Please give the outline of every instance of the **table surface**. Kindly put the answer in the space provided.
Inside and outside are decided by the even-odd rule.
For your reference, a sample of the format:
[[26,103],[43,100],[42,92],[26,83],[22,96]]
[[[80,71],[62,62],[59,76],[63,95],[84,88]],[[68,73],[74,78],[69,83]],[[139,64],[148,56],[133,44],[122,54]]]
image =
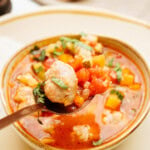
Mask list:
[[[103,8],[119,13],[125,15],[129,15],[129,16],[138,18],[147,22],[150,22],[150,0],[83,0],[81,1],[76,3],[76,4],[87,5]],[[31,150],[31,148],[19,138],[11,126],[10,126],[5,129],[1,131],[0,132],[0,149],[3,150],[8,150],[8,144],[10,148],[11,146],[11,150]],[[143,149],[143,144],[140,143],[142,143],[146,140],[144,135],[148,135],[149,139],[148,140],[150,139],[150,131],[144,130],[145,129],[141,127],[144,126],[149,126],[149,124],[148,120],[145,120],[144,122],[126,141],[117,148],[114,150],[135,150],[135,144],[139,146],[139,150]],[[28,12],[31,10],[35,10],[42,6],[34,2],[34,0],[13,0],[12,3],[13,7],[12,8],[12,13],[19,13]],[[43,4],[47,4],[52,5],[57,1],[58,3],[58,0],[37,0],[43,2]],[[137,143],[133,143],[134,140],[133,140],[135,136],[140,136],[142,140],[143,141],[137,141]],[[149,142],[144,149],[145,150],[149,150],[150,148],[150,142]],[[5,113],[1,110],[2,115]],[[150,117],[150,114],[147,116]],[[10,138],[11,136],[11,140],[9,140]],[[7,145],[6,143],[7,140]]]

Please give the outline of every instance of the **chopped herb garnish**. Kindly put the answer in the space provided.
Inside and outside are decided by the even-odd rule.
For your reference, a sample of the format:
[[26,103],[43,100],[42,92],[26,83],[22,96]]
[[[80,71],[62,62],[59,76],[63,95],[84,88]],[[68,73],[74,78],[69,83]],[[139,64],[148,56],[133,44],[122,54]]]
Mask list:
[[45,69],[41,66],[37,67],[39,68],[34,69],[35,73],[37,74]]
[[40,61],[44,61],[46,57],[45,52],[45,50],[42,50],[39,57],[33,57],[34,60]]
[[37,120],[39,124],[43,125],[43,123],[39,118],[38,116]]
[[83,48],[88,50],[91,51],[92,51],[92,47],[85,44],[79,41],[80,42],[76,42],[76,45]]
[[40,118],[39,110],[38,113],[37,120],[39,124],[43,125],[43,123],[40,119],[39,116]]
[[38,86],[33,89],[33,94],[37,103],[44,103],[46,97],[44,92],[43,87],[45,83],[43,82],[44,83],[40,83],[37,85]]
[[67,37],[61,37],[60,40],[62,42],[62,46],[65,50],[66,46],[66,43],[69,42],[73,43],[77,46],[84,48],[90,51],[92,51],[92,47],[85,44],[76,39],[72,39]]
[[36,54],[37,52],[40,48],[39,47],[35,45],[34,48],[33,47],[30,51],[31,54]]
[[113,67],[114,58],[111,58],[108,62],[108,67]]
[[116,94],[120,100],[123,100],[124,96],[121,92],[114,89],[113,88],[110,92],[110,94]]
[[55,51],[52,52],[53,55],[58,56],[62,55],[64,52],[63,51],[59,52],[55,50]]
[[103,142],[103,140],[101,139],[97,141],[93,141],[92,145],[93,143],[93,146],[97,146],[102,144]]
[[61,80],[55,77],[52,77],[51,80],[57,85],[63,89],[68,89],[68,86]]
[[119,83],[122,77],[122,70],[119,63],[117,63],[114,69],[116,71],[117,79],[119,81]]

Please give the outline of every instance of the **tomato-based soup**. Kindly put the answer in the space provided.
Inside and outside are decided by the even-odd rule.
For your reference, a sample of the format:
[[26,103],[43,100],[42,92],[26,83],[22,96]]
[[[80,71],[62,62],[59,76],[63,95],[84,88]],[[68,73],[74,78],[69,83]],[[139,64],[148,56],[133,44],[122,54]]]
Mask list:
[[[36,103],[44,103],[44,98],[49,96],[50,93],[55,95],[59,94],[58,92],[66,93],[72,81],[71,77],[67,79],[54,76],[48,80],[55,85],[51,90],[55,92],[50,92],[45,95],[45,90],[42,89],[48,83],[44,74],[48,74],[48,70],[57,62],[62,62],[67,64],[74,70],[77,80],[77,89],[73,101],[68,104],[66,101],[61,101],[68,109],[76,109],[82,107],[88,100],[88,104],[80,110],[71,114],[61,115],[54,114],[46,111],[40,111],[21,119],[19,123],[22,128],[34,138],[44,144],[59,148],[70,149],[78,149],[96,147],[112,139],[120,133],[131,124],[140,110],[144,97],[144,92],[145,88],[143,76],[139,69],[132,60],[114,48],[112,48],[99,41],[98,36],[92,35],[82,34],[80,38],[62,37],[47,46],[39,47],[38,44],[33,46],[30,51],[20,62],[16,64],[10,76],[8,88],[8,93],[10,105],[13,111],[16,111],[26,106]],[[60,69],[63,73],[63,68],[60,68]],[[65,74],[70,73],[66,71]]]

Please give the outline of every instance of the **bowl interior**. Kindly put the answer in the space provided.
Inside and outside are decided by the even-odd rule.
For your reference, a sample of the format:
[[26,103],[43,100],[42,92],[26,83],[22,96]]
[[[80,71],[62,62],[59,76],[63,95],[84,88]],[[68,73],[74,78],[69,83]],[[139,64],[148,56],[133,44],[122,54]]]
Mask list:
[[[111,38],[107,37],[99,36],[99,41],[103,43],[105,46],[109,46],[124,54],[125,55],[135,63],[139,68],[143,76],[145,83],[145,98],[142,104],[141,105],[139,113],[134,121],[124,130],[117,135],[110,141],[98,147],[91,149],[106,149],[115,146],[128,136],[142,121],[145,117],[148,112],[150,104],[150,76],[148,67],[145,62],[144,60],[137,51],[136,51],[130,46],[118,40]],[[8,86],[8,82],[12,71],[15,66],[30,50],[34,45],[36,45],[40,47],[43,47],[58,40],[61,37],[60,36],[54,37],[36,42],[24,48],[14,55],[9,61],[6,65],[1,75],[0,83],[1,85],[1,93],[2,99],[5,109],[8,114],[12,113],[13,111],[8,100],[8,89],[7,91]],[[18,131],[30,141],[36,145],[40,146],[41,147],[46,147],[49,149],[56,149],[49,146],[43,145],[36,140],[23,130],[18,123],[15,123],[14,125]],[[81,36],[77,35],[64,35],[71,37],[78,38]]]

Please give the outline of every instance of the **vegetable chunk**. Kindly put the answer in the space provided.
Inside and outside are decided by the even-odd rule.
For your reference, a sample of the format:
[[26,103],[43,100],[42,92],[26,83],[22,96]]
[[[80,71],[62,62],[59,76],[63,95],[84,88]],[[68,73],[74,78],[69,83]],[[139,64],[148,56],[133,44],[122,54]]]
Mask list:
[[115,110],[119,109],[120,105],[121,105],[121,101],[116,94],[111,94],[107,99],[106,104],[105,102],[105,107],[109,109]]
[[38,83],[36,79],[30,74],[32,73],[24,73],[26,74],[19,75],[17,78],[20,82],[31,87],[35,87]]

